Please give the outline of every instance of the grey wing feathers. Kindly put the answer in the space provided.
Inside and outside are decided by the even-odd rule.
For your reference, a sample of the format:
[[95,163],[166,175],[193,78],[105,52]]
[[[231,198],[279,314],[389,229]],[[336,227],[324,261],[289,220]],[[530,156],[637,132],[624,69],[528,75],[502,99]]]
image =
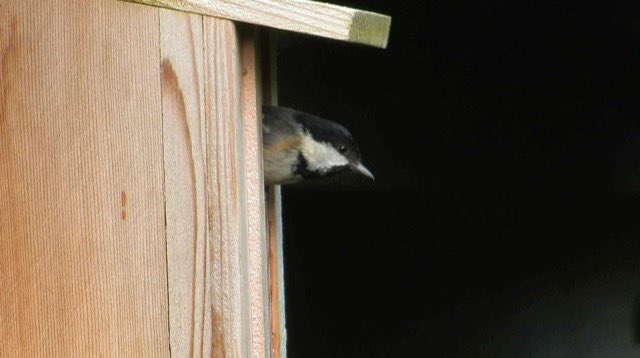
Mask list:
[[296,111],[288,108],[280,107],[275,107],[265,106],[263,109],[263,138],[264,144],[268,146],[282,137],[294,137],[301,129],[295,118]]

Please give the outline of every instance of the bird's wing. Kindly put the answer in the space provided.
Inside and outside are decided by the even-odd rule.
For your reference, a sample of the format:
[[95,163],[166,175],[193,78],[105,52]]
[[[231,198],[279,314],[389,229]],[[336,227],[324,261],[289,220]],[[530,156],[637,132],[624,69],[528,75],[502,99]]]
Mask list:
[[296,111],[287,108],[277,107],[269,107],[265,106],[263,109],[263,141],[265,146],[268,147],[278,142],[297,137],[301,130],[300,125],[294,118]]

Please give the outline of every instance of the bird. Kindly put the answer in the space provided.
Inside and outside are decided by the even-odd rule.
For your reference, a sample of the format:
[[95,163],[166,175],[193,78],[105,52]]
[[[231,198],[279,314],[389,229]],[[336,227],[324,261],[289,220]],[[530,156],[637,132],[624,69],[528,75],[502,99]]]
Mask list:
[[360,149],[352,136],[346,128],[337,123],[315,115],[285,107],[271,106],[264,106],[262,127],[263,141],[264,173],[265,185],[279,185],[299,183],[305,181],[321,181],[341,174],[352,173],[371,181],[375,180],[373,174],[362,164]]

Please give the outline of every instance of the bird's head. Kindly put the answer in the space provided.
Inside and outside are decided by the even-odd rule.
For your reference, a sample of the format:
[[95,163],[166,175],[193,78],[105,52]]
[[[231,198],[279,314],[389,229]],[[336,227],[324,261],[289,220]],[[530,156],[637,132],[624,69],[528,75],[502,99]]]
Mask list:
[[285,108],[271,107],[265,109],[264,137],[265,147],[265,182],[278,183],[294,182],[310,179],[320,179],[338,174],[351,172],[371,180],[375,179],[370,171],[362,164],[359,147],[348,130],[339,124],[314,115]]
[[346,128],[339,124],[319,117],[306,114],[300,114],[296,117],[302,128],[300,150],[297,165],[294,172],[305,178],[322,177],[346,171],[352,171],[373,180],[374,176],[361,162],[360,149],[352,136]]

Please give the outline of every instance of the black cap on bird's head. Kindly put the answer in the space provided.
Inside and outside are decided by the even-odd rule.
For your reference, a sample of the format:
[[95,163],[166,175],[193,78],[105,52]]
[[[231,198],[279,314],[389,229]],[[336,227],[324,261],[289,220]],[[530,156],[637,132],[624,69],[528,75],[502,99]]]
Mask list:
[[[282,107],[268,107],[264,109],[266,127],[263,131],[265,138],[265,172],[281,174],[282,169],[275,170],[286,160],[284,155],[279,155],[277,160],[271,160],[270,156],[275,157],[282,152],[271,149],[278,147],[277,143],[290,142],[296,142],[295,147],[287,146],[288,149],[295,152],[295,158],[292,162],[291,183],[303,179],[316,179],[331,176],[338,173],[353,172],[368,179],[373,180],[374,178],[370,171],[361,163],[360,149],[349,131],[341,125],[317,116]],[[266,174],[267,181],[270,174]],[[282,124],[287,122],[290,126]]]
[[313,177],[324,176],[349,170],[373,180],[374,176],[361,162],[361,156],[359,147],[352,136],[346,128],[339,124],[320,117],[300,112],[296,113],[295,119],[302,125],[304,136],[301,147],[299,169],[302,176]]

